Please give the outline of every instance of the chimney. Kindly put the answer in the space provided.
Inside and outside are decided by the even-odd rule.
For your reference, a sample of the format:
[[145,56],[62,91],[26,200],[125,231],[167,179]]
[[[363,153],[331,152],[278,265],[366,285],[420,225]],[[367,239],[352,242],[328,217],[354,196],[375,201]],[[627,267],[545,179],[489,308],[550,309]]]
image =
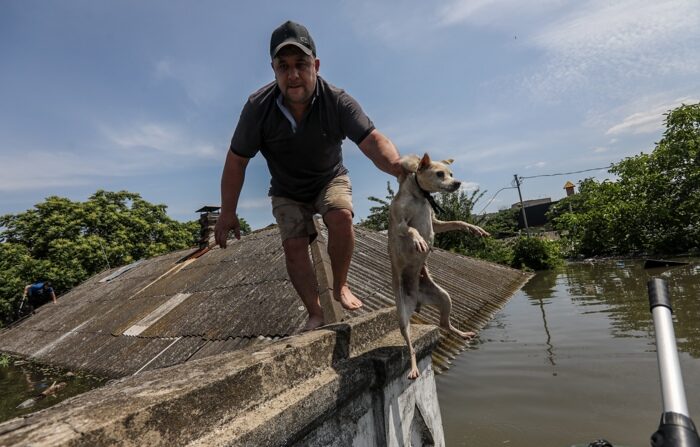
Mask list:
[[215,245],[214,230],[215,225],[219,216],[220,207],[216,206],[204,206],[196,211],[196,212],[200,213],[199,223],[200,221],[200,231],[199,248],[201,249],[213,247]]
[[575,194],[574,187],[575,189],[575,185],[571,182],[569,181],[568,180],[564,186],[565,191],[566,189],[567,197],[572,195]]

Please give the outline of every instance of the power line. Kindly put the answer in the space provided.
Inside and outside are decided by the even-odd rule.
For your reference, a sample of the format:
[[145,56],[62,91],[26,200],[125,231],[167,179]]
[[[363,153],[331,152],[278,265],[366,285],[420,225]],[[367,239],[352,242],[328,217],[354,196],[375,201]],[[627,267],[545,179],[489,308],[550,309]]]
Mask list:
[[611,168],[613,164],[603,167],[587,169],[583,170],[562,173],[544,174],[532,176],[527,176],[519,177],[519,179],[529,179],[543,177],[557,176],[575,174],[592,171],[607,169]]
[[[593,171],[607,169],[611,168],[614,165],[610,164],[610,165],[603,167],[593,168],[582,170],[569,172],[548,174],[544,174],[532,176],[517,177],[518,180],[529,179],[543,177],[548,177],[566,175],[576,174],[580,173]],[[516,189],[516,180],[511,181],[511,186],[502,188],[497,191],[491,198],[488,202],[477,215],[481,215],[488,207],[493,201],[500,192],[507,189]]]
[[514,185],[509,187],[504,187],[497,191],[492,197],[483,209],[478,213],[479,215],[484,212],[484,211],[493,201],[500,192],[506,189],[515,189]]

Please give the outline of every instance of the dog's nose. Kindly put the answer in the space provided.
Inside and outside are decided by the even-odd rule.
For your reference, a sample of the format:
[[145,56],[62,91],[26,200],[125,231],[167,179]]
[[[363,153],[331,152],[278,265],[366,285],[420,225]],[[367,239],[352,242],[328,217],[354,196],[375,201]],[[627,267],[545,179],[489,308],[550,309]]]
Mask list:
[[454,184],[455,189],[457,189],[461,186],[461,182],[457,181]]

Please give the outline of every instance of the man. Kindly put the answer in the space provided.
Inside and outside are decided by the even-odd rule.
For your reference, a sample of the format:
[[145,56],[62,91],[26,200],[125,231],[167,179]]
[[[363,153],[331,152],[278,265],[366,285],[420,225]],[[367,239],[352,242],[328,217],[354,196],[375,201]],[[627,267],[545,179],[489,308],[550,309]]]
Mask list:
[[215,230],[216,242],[224,249],[230,229],[240,240],[240,228],[236,210],[248,162],[259,150],[265,158],[272,178],[270,191],[273,213],[279,226],[289,277],[310,315],[304,330],[312,330],[324,324],[315,274],[307,247],[316,235],[312,219],[315,213],[321,214],[328,229],[328,249],[333,275],[333,295],[345,309],[356,310],[363,304],[347,286],[347,275],[354,246],[353,214],[350,181],[342,161],[341,143],[346,136],[357,144],[365,155],[382,171],[397,176],[401,174],[398,152],[390,140],[381,134],[351,96],[327,82],[318,75],[320,65],[314,42],[306,27],[288,20],[271,33],[270,52],[275,80],[251,95],[244,107],[230,145],[221,180],[222,209]]
[[29,313],[34,314],[35,312],[35,308],[47,303],[49,296],[55,305],[57,301],[55,293],[51,283],[47,281],[48,282],[38,282],[25,286],[23,299],[28,299],[28,309]]

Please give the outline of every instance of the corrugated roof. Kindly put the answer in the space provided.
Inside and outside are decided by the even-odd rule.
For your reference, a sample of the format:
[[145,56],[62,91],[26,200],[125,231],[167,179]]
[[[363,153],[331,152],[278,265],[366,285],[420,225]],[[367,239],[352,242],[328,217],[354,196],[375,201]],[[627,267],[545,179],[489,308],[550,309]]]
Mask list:
[[[463,330],[479,330],[500,310],[515,292],[521,288],[531,275],[515,269],[434,248],[428,259],[428,269],[435,282],[442,287],[450,294],[452,301],[451,321],[454,325]],[[394,298],[391,286],[391,270],[387,246],[388,236],[356,226],[356,243],[349,275],[349,283],[352,290],[365,304],[357,313],[364,313],[394,305]],[[442,339],[432,355],[436,372],[446,371],[451,360],[468,345],[465,341],[447,331],[441,330]],[[422,306],[420,313],[414,314],[413,322],[439,325],[439,312],[434,306]]]
[[[96,275],[59,298],[58,304],[48,304],[40,308],[37,314],[0,333],[0,350],[35,358],[39,361],[110,377],[117,377],[180,363],[294,334],[305,324],[306,313],[287,276],[284,258],[277,228],[273,225],[232,242],[227,249],[214,248],[203,253],[196,250],[183,250],[144,261],[118,275],[112,274],[120,269],[112,269]],[[480,329],[527,279],[528,275],[516,270],[435,249],[429,260],[429,268],[436,281],[451,294],[453,301],[453,323],[465,329]],[[386,236],[356,226],[356,244],[348,282],[355,293],[366,305],[359,310],[345,315],[351,317],[394,305]],[[434,355],[437,370],[446,368],[448,361],[464,348],[465,342],[445,333]],[[416,321],[438,323],[438,313],[427,305],[416,317]],[[202,256],[182,261],[195,253]],[[111,275],[112,279],[106,282],[100,281]]]

